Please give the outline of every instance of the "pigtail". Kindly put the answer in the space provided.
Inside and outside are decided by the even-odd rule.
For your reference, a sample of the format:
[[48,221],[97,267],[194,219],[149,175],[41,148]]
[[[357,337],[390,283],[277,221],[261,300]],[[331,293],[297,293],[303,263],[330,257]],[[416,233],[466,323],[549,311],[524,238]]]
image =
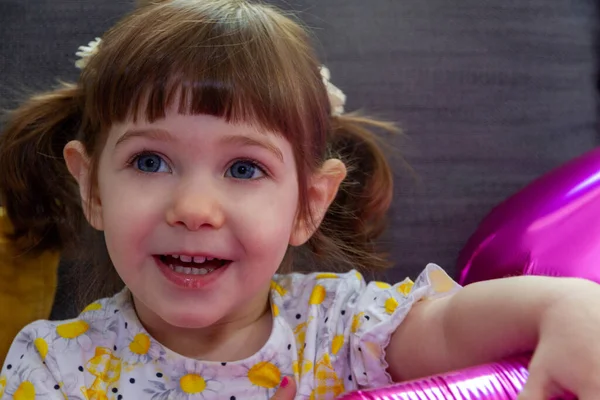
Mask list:
[[371,129],[376,129],[391,132],[399,132],[394,124],[375,120],[355,114],[344,114],[331,117],[331,133],[329,141],[329,157],[337,157],[346,164],[348,172],[333,203],[326,214],[319,228],[308,244],[312,253],[318,257],[320,265],[324,260],[333,270],[356,268],[364,272],[379,271],[390,266],[386,256],[378,251],[375,241],[382,234],[386,227],[386,214],[391,204],[393,192],[393,174],[380,145],[380,140]]
[[69,175],[62,153],[66,143],[75,138],[79,128],[81,119],[80,100],[81,94],[77,86],[64,84],[60,89],[35,96],[11,113],[4,131],[0,136],[0,200],[14,228],[14,233],[11,238],[18,250],[40,252],[48,250],[63,250],[68,242],[77,236],[83,216],[76,181]]

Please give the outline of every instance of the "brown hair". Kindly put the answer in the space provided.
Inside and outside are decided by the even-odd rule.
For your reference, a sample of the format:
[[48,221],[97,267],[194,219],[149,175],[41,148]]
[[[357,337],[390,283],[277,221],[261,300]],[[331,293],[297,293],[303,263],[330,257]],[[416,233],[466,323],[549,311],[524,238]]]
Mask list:
[[[0,142],[0,198],[16,229],[13,239],[17,245],[37,251],[81,247],[83,230],[81,203],[76,183],[69,175],[61,152],[68,140],[79,139],[92,159],[92,179],[96,174],[96,164],[111,125],[129,118],[147,118],[150,122],[162,118],[168,106],[175,106],[183,113],[214,115],[231,122],[250,121],[271,131],[280,132],[293,146],[299,175],[301,214],[310,219],[306,203],[306,178],[329,157],[340,157],[350,172],[320,227],[303,250],[322,268],[377,270],[387,266],[386,258],[377,252],[374,241],[382,232],[392,193],[392,173],[371,128],[395,131],[394,125],[353,114],[332,116],[326,90],[308,33],[299,24],[270,6],[241,0],[191,0],[147,1],[105,34],[95,54],[90,57],[76,85],[65,84],[51,92],[34,97],[14,111]],[[87,260],[115,278],[102,277],[101,282],[120,282],[104,253],[104,262]],[[107,253],[97,234],[93,242]]]

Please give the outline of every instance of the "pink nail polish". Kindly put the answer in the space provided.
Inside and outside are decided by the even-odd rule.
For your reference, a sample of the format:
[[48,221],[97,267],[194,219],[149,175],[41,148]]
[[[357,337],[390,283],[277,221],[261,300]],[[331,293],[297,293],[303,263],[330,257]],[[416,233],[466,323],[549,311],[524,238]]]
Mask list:
[[289,379],[288,377],[284,377],[281,382],[280,386],[283,388],[287,387],[289,384]]

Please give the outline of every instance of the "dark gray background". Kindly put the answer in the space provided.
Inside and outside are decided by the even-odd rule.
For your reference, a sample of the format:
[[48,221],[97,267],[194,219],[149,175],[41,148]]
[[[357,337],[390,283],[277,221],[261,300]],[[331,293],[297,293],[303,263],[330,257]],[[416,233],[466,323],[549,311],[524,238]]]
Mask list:
[[[293,9],[312,28],[323,60],[332,70],[333,82],[348,94],[348,110],[359,108],[401,123],[407,139],[397,139],[392,143],[414,168],[417,178],[413,180],[396,156],[396,196],[391,215],[391,229],[384,239],[397,265],[390,273],[391,280],[414,275],[429,261],[437,262],[453,273],[458,252],[483,216],[496,204],[548,170],[596,146],[599,142],[597,123],[597,39],[599,18],[594,0],[296,0],[276,3],[287,9]],[[36,90],[47,88],[59,79],[74,80],[79,72],[73,66],[76,48],[98,36],[133,6],[132,1],[98,0],[0,0],[0,106],[11,108],[24,88]]]

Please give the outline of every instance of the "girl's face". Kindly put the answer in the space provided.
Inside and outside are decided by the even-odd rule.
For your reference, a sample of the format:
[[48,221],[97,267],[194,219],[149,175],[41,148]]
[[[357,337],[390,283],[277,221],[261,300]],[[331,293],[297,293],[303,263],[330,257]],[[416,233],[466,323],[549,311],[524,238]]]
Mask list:
[[[133,294],[138,312],[143,320],[159,320],[173,326],[189,328],[201,328],[235,319],[254,308],[264,310],[272,276],[278,268],[289,244],[300,244],[307,240],[311,232],[296,221],[299,191],[294,155],[290,144],[285,138],[248,124],[231,125],[219,118],[203,115],[183,115],[170,111],[162,121],[126,123],[112,127],[99,161],[97,198],[86,201],[85,158],[83,172],[79,172],[69,157],[69,144],[64,152],[71,171],[79,181],[85,202],[91,202],[92,213],[88,217],[93,226],[104,231],[109,254],[120,276]],[[327,177],[312,190],[313,208],[324,211],[332,200],[343,176],[341,172],[336,182]],[[333,184],[329,192],[319,190],[329,181]]]

